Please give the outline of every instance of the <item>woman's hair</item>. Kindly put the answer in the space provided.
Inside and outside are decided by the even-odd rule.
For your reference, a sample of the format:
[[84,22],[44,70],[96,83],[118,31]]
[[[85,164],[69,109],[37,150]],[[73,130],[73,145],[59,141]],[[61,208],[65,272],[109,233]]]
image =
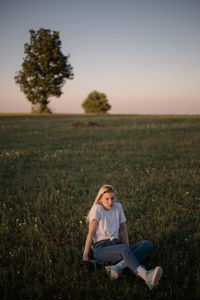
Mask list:
[[100,200],[103,195],[103,194],[108,193],[109,193],[113,192],[114,194],[115,202],[116,200],[116,190],[110,185],[103,185],[100,189],[93,204],[93,205],[98,204],[100,204]]
[[[92,207],[96,204],[102,204],[100,203],[101,197],[104,195],[102,194],[109,193],[114,193],[114,199],[116,203],[117,194],[116,190],[110,185],[103,185],[100,189],[98,193],[92,206]],[[88,217],[90,212],[92,208],[91,208],[87,216],[87,220],[88,222]]]

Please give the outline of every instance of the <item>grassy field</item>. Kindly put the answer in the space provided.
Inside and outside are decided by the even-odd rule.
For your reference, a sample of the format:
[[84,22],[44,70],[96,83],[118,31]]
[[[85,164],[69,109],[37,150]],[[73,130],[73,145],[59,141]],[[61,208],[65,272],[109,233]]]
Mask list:
[[[0,120],[0,225],[1,242],[0,249],[0,299],[146,299],[200,299],[200,136],[200,116],[149,116],[119,115],[55,115],[45,116],[21,115],[17,116],[1,115]],[[157,264],[163,266],[164,274],[158,288],[150,292],[143,282],[127,269],[117,281],[110,281],[102,266],[90,270],[81,266],[82,249],[87,233],[86,215],[92,204],[99,188],[105,183],[114,185],[118,192],[118,201],[122,203],[126,215],[130,241],[133,243],[145,239],[150,239],[154,245],[154,250],[144,263],[150,269]],[[75,127],[74,122],[94,121],[100,126],[82,127]]]

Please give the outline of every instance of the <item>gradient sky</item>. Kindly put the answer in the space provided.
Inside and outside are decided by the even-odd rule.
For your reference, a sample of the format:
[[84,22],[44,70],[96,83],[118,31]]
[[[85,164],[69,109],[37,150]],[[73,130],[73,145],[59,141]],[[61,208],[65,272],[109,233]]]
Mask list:
[[57,113],[83,113],[81,104],[90,92],[97,90],[106,94],[109,102],[112,106],[110,113],[164,114],[200,114],[200,0],[53,0],[1,0],[0,8],[0,112],[30,112],[31,105],[14,81],[14,76],[21,67],[24,55],[24,43],[29,42],[29,30],[43,28],[59,31],[62,44],[62,51],[64,55],[70,54],[69,61],[74,69],[74,80],[67,81],[62,90],[64,94],[59,98],[51,98],[50,107]]

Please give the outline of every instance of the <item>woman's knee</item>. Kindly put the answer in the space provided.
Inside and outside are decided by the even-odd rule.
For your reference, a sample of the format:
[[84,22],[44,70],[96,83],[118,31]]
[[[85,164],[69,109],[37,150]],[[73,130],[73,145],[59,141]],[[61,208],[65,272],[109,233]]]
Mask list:
[[129,245],[125,244],[121,244],[120,247],[121,245],[121,253],[124,258],[128,253],[132,251],[131,247]]
[[153,243],[149,240],[146,240],[144,241],[146,248],[147,246],[150,252],[153,248]]

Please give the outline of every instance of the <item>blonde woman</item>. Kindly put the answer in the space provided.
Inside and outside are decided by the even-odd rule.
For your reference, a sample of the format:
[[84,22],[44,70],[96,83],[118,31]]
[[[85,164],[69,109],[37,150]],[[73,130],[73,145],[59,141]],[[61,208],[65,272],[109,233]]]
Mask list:
[[[148,240],[136,243],[130,246],[129,241],[126,224],[126,219],[121,204],[116,201],[116,190],[110,185],[103,185],[100,189],[87,218],[89,225],[89,231],[86,240],[83,255],[83,261],[90,261],[89,254],[92,244],[93,246],[93,256],[96,261],[105,262],[109,262],[113,261],[118,262],[116,265],[106,266],[105,268],[111,279],[117,279],[124,268],[128,267],[130,269],[138,276],[143,279],[149,288],[152,289],[158,285],[163,272],[161,267],[159,265],[153,269],[148,271],[140,264],[140,260],[146,257],[152,249],[152,243]],[[118,239],[118,235],[119,229],[122,237],[122,244]]]

